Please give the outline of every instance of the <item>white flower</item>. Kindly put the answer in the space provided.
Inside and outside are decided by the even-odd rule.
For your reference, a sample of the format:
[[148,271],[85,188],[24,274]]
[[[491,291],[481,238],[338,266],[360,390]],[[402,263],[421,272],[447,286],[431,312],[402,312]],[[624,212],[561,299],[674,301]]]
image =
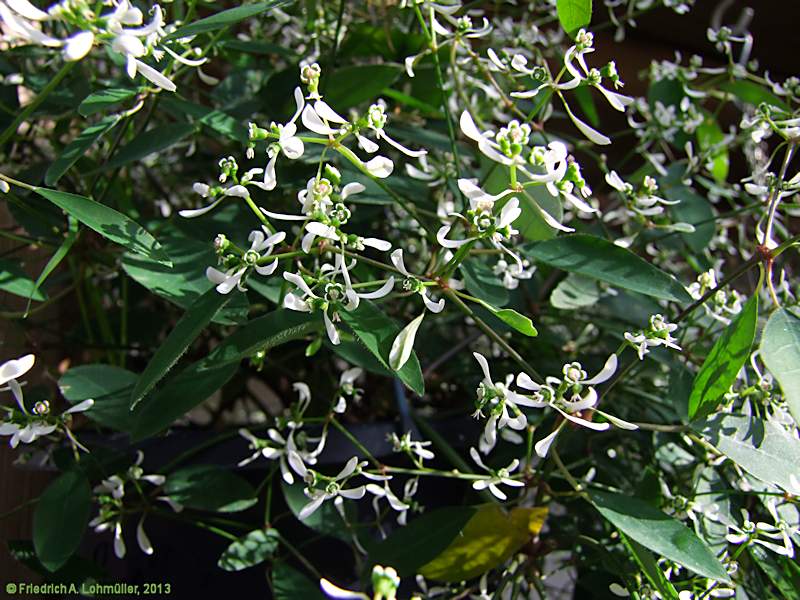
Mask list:
[[260,263],[271,254],[275,246],[285,239],[285,232],[279,232],[267,236],[269,230],[263,225],[261,230],[253,230],[247,239],[252,243],[250,247],[244,254],[241,264],[224,273],[213,267],[207,267],[206,276],[216,286],[216,290],[222,294],[229,294],[235,287],[242,291],[247,291],[241,282],[245,272],[252,267],[258,274],[266,276],[272,274],[278,266],[277,258],[266,264]]
[[6,390],[10,390],[24,414],[26,411],[23,401],[23,395],[21,386],[17,380],[24,375],[33,367],[36,357],[32,354],[28,354],[18,358],[7,361],[0,366],[0,386],[7,385],[7,388],[0,388],[0,391]]
[[[415,151],[404,146],[392,138],[385,132],[384,128],[387,119],[383,100],[371,105],[367,112],[366,119],[367,124],[370,130],[374,132],[377,139],[385,141],[399,151],[408,156],[414,158],[418,158],[427,154],[427,150],[423,149]],[[370,154],[378,150],[378,146],[357,132],[356,135],[360,147]]]
[[294,115],[286,124],[271,123],[269,132],[258,127],[252,122],[249,126],[249,137],[251,144],[248,148],[249,157],[252,158],[252,143],[256,140],[267,139],[270,133],[277,139],[269,144],[267,152],[269,160],[264,170],[264,177],[262,182],[252,182],[256,186],[268,191],[274,189],[277,184],[275,168],[278,155],[282,153],[289,159],[294,160],[302,156],[305,149],[302,140],[296,135],[297,129],[296,122],[305,107],[305,101],[300,87],[295,87],[294,94],[296,109]]
[[[325,489],[318,489],[311,487],[306,490],[306,495],[310,498],[310,502],[303,507],[297,516],[302,521],[315,512],[325,501],[338,498],[359,499],[365,495],[367,489],[364,485],[346,489],[342,487],[363,465],[358,461],[358,457],[352,457],[334,478],[325,478]],[[297,452],[289,452],[288,460],[293,470],[300,476],[308,481],[310,479],[314,480],[321,476],[308,470]]]
[[56,430],[57,424],[51,423],[44,421],[32,421],[23,426],[15,423],[0,423],[0,435],[6,435],[10,436],[9,444],[12,448],[16,448],[20,442],[27,444],[34,442],[39,438],[49,434]]
[[519,467],[520,463],[519,459],[514,459],[507,467],[496,470],[491,469],[484,464],[477,450],[473,446],[470,449],[470,455],[475,463],[482,469],[488,472],[493,476],[489,479],[483,479],[475,481],[472,486],[476,490],[483,490],[488,488],[491,493],[497,498],[502,501],[507,500],[507,496],[498,486],[502,484],[512,487],[524,487],[524,482],[510,478],[510,473],[514,471]]

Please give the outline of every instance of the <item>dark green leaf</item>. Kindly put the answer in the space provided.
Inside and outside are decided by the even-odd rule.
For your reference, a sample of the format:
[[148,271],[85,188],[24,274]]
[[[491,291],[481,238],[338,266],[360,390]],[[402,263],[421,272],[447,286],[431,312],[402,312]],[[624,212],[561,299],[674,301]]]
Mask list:
[[0,290],[28,299],[29,298],[38,301],[43,301],[47,299],[47,295],[42,291],[36,289],[36,284],[23,270],[17,262],[5,259],[0,259]]
[[[398,326],[373,303],[369,301],[362,300],[357,309],[350,311],[340,311],[340,316],[343,322],[349,326],[360,341],[388,369],[388,360],[393,341],[399,332]],[[415,352],[412,352],[411,357],[400,370],[395,372],[403,383],[420,396],[424,395],[424,382],[419,362]]]
[[694,424],[695,428],[719,450],[753,476],[765,482],[779,486],[786,490],[795,490],[790,478],[797,473],[797,467],[800,463],[800,442],[780,426],[772,422],[749,416],[732,414],[719,414],[704,422]]
[[472,507],[456,506],[437,509],[426,513],[391,534],[384,540],[369,550],[369,558],[372,563],[393,566],[402,577],[411,576],[418,572],[419,568],[427,564],[441,554],[461,532],[477,510]]
[[627,495],[592,490],[588,493],[594,505],[606,519],[628,537],[664,557],[680,564],[702,576],[729,583],[730,579],[724,567],[704,543],[685,525],[643,501]]
[[344,67],[335,71],[328,80],[325,92],[325,100],[336,110],[341,112],[364,102],[375,99],[383,89],[392,85],[404,71],[402,66],[394,64],[382,64],[378,65],[357,65]]
[[54,254],[50,258],[41,272],[34,284],[33,291],[29,296],[29,300],[26,312],[30,310],[30,302],[38,292],[39,289],[44,282],[57,267],[66,256],[77,238],[79,232],[77,220],[73,217],[69,217],[69,228],[63,241],[59,246]]
[[48,185],[53,185],[57,183],[61,176],[69,170],[88,150],[94,143],[117,124],[120,118],[115,114],[104,118],[99,122],[89,126],[67,145],[55,161],[53,161],[47,170],[44,181]]
[[259,529],[250,532],[231,543],[218,560],[218,566],[227,571],[240,571],[261,563],[271,558],[278,546],[279,540],[279,533],[273,529]]
[[167,41],[195,35],[223,28],[271,9],[287,4],[289,0],[271,0],[269,1],[240,6],[226,10],[220,12],[205,18],[200,19],[182,27],[169,34],[165,39]]
[[785,309],[778,309],[770,317],[763,332],[760,348],[762,360],[780,385],[789,408],[796,422],[800,424],[800,319]]
[[[352,538],[352,531],[332,502],[325,502],[314,512],[301,521],[304,525],[318,532],[350,542]],[[281,479],[281,488],[287,505],[295,517],[299,518],[299,513],[310,500],[304,493],[304,483],[295,481],[291,486]],[[345,504],[345,509],[353,505]]]
[[532,323],[531,319],[517,312],[516,310],[508,308],[504,309],[498,309],[485,302],[480,303],[495,316],[518,332],[530,337],[538,336],[538,332]]
[[159,125],[140,133],[132,140],[120,149],[103,168],[108,169],[116,169],[127,164],[141,159],[151,154],[159,152],[172,146],[193,132],[195,128],[194,124],[182,123],[171,123]]
[[9,555],[43,578],[46,583],[72,583],[79,587],[83,584],[91,585],[107,578],[107,574],[94,562],[75,555],[71,556],[64,565],[54,571],[48,570],[37,557],[32,541],[26,540],[9,540],[7,545]]
[[191,344],[201,333],[221,308],[230,300],[231,296],[227,294],[220,294],[213,288],[202,295],[192,304],[157,350],[137,382],[131,394],[131,408],[135,407],[138,403],[167,373],[177,362]]
[[705,151],[711,148],[716,148],[711,157],[711,173],[718,182],[724,183],[727,177],[729,169],[729,154],[726,145],[720,143],[724,140],[725,136],[719,125],[712,115],[708,114],[703,122],[696,130],[697,139],[701,150]]
[[248,132],[245,126],[238,120],[224,112],[180,99],[173,96],[168,96],[162,100],[162,105],[177,116],[188,115],[196,119],[216,132],[229,138],[244,144],[248,141]]
[[755,335],[758,315],[758,297],[755,293],[734,320],[729,324],[718,338],[705,360],[695,379],[689,402],[689,418],[693,419],[705,416],[713,412],[736,379],[737,375],[749,356]]
[[645,575],[648,580],[661,595],[664,600],[678,600],[678,593],[672,583],[668,581],[650,551],[634,540],[622,534],[621,539],[635,561]]
[[198,465],[181,469],[172,473],[167,477],[164,487],[164,493],[173,500],[186,507],[207,511],[220,512],[236,512],[244,510],[256,503],[255,490],[246,480],[226,469],[210,465]]
[[91,507],[91,489],[85,475],[78,471],[66,471],[50,484],[37,503],[33,519],[33,540],[36,553],[41,563],[50,571],[54,571],[64,565],[77,549],[81,541],[89,519]]
[[92,93],[83,100],[78,107],[78,113],[85,117],[104,110],[109,107],[119,103],[134,96],[138,91],[137,89],[127,88],[111,88]]
[[680,236],[693,251],[700,253],[706,248],[713,237],[715,232],[714,213],[709,202],[689,188],[679,185],[666,188],[665,193],[668,200],[680,202],[668,208],[675,222],[684,222],[693,225],[696,230],[692,233],[680,233]]
[[573,310],[594,305],[600,298],[600,291],[595,280],[586,276],[575,274],[570,274],[559,283],[550,295],[550,304],[556,308],[563,310]]
[[277,562],[273,568],[272,573],[272,583],[274,598],[276,600],[325,600],[325,596],[321,592],[318,584],[307,577],[284,562]]
[[793,560],[769,551],[757,544],[749,544],[747,549],[754,561],[764,572],[779,591],[785,600],[800,600],[800,568]]
[[[233,377],[238,368],[238,364],[226,364],[206,369],[200,361],[192,364],[157,390],[143,399],[129,417],[132,440],[139,441],[159,432],[212,395]],[[129,405],[130,395],[127,399]]]
[[509,298],[508,291],[502,284],[498,276],[494,274],[492,268],[474,258],[465,261],[461,263],[460,268],[464,278],[465,285],[470,294],[495,307],[501,307],[508,303]]
[[583,234],[571,234],[526,247],[523,251],[532,259],[566,271],[580,274],[609,283],[615,286],[658,298],[680,302],[690,302],[691,297],[680,283],[672,276],[652,265],[633,253],[602,238]]
[[566,32],[572,36],[580,29],[588,26],[591,20],[592,12],[592,0],[557,0],[556,6],[559,21]]
[[[173,267],[167,267],[147,257],[127,252],[121,257],[122,266],[127,274],[144,287],[184,309],[188,309],[197,298],[214,287],[205,275],[202,265],[214,265],[218,261],[211,244],[198,241],[178,233],[174,230],[165,229],[159,236],[159,241],[173,263]],[[226,306],[218,312],[212,321],[223,324],[233,324],[245,321],[248,313],[248,303],[246,294],[236,294]]]
[[156,239],[141,226],[124,215],[109,207],[86,197],[50,189],[42,188],[35,188],[36,193],[48,200],[82,223],[108,239],[123,246],[136,253],[146,256],[163,265],[171,267],[172,263]]
[[600,127],[600,117],[589,87],[590,86],[582,86],[574,89],[573,93],[590,124],[594,127]]

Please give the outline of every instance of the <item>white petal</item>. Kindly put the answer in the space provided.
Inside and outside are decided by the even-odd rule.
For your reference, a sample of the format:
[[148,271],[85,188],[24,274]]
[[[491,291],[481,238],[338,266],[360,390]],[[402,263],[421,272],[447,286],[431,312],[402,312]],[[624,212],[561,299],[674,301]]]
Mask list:
[[556,407],[555,408],[559,413],[571,422],[596,431],[607,431],[610,427],[610,423],[598,423],[580,418],[570,414]]
[[364,165],[367,171],[373,176],[379,178],[385,178],[392,174],[394,166],[393,162],[385,156],[376,156],[369,161]]
[[87,399],[73,406],[62,413],[62,415],[69,414],[79,413],[84,412],[88,410],[93,406],[95,401],[92,399]]
[[348,489],[343,489],[339,491],[339,495],[345,498],[351,499],[355,500],[363,498],[366,492],[365,486],[360,486],[360,487]]
[[393,341],[389,356],[389,364],[395,371],[399,371],[406,363],[410,359],[413,349],[417,332],[422,322],[425,313],[423,312],[402,329]]
[[561,428],[559,427],[546,437],[541,440],[535,444],[534,448],[537,455],[542,458],[546,457],[550,447],[554,441],[559,432]]
[[358,466],[359,462],[357,457],[353,455],[348,461],[342,469],[336,476],[335,479],[338,481],[346,478],[353,474]]
[[566,103],[563,104],[571,120],[584,136],[597,145],[606,145],[611,144],[611,139],[597,131],[574,115],[574,114]]
[[378,151],[379,145],[366,137],[356,132],[356,137],[358,141],[358,145],[367,153],[372,154]]
[[606,98],[611,106],[618,111],[625,112],[626,107],[635,101],[632,97],[623,95],[606,89],[598,84],[596,87]]
[[321,505],[325,499],[325,494],[321,492],[313,498],[310,502],[303,507],[297,517],[301,520],[305,519],[316,511]]
[[115,527],[114,540],[114,551],[116,556],[120,559],[124,558],[126,551],[125,545],[124,541],[122,537],[122,531],[121,526],[118,522]]
[[186,218],[192,218],[200,216],[209,212],[215,208],[224,198],[224,196],[221,196],[209,205],[201,208],[195,209],[187,209],[179,211],[179,216]]
[[595,385],[606,381],[616,372],[618,364],[618,359],[616,354],[611,354],[608,358],[602,370],[593,378],[580,382],[587,385]]
[[306,105],[302,112],[301,120],[304,126],[310,130],[321,135],[332,135],[338,133],[338,130],[332,128],[326,125],[311,105]]
[[427,309],[432,312],[437,314],[441,312],[444,308],[445,304],[445,299],[441,298],[437,301],[433,301],[428,295],[427,290],[423,288],[421,295],[424,303]]
[[340,342],[340,338],[338,332],[335,327],[328,314],[326,310],[323,313],[324,322],[329,339],[333,345],[338,345]]
[[317,100],[314,105],[314,108],[318,116],[327,121],[342,124],[348,123],[348,121],[337,113],[325,102],[321,100]]
[[427,154],[427,150],[423,149],[415,151],[408,148],[404,146],[383,132],[381,129],[378,136],[385,140],[385,141],[398,150],[409,157],[416,158],[423,156]]
[[489,384],[492,384],[492,380],[490,371],[488,363],[486,359],[482,354],[473,351],[473,355],[479,364],[481,368],[484,375],[484,381]]
[[473,119],[468,111],[462,111],[459,122],[462,132],[469,138],[476,141],[481,141],[485,139],[480,131],[475,124]]
[[407,270],[404,264],[403,256],[403,252],[402,248],[398,248],[390,254],[390,258],[393,265],[405,276],[410,277],[411,275]]
[[445,225],[440,228],[437,233],[437,240],[441,246],[452,249],[457,248],[473,240],[470,239],[460,240],[450,240],[446,238],[447,234],[450,232],[451,226]]
[[392,246],[391,242],[377,238],[363,238],[362,242],[364,246],[371,247],[382,251],[386,251],[390,250]]
[[17,379],[26,373],[33,367],[35,360],[35,356],[32,354],[28,354],[16,359],[10,360],[0,365],[0,385],[4,384],[12,379]]
[[381,298],[389,294],[393,289],[395,281],[394,277],[390,277],[380,288],[372,292],[366,293],[359,293],[358,296],[363,299],[376,299]]
[[360,183],[356,182],[351,182],[342,187],[340,195],[343,201],[351,195],[357,194],[362,192],[366,189],[364,185]]
[[293,160],[297,159],[304,154],[304,145],[300,138],[293,136],[281,142],[281,147],[285,156]]
[[351,591],[340,588],[325,579],[320,579],[320,586],[327,595],[333,598],[351,599],[356,598],[368,600],[369,597],[365,594]]
[[542,387],[533,381],[528,374],[521,372],[516,376],[516,383],[518,386],[528,390],[537,391]]
[[156,69],[137,59],[134,59],[138,72],[147,79],[159,87],[167,91],[173,92],[176,91],[176,85],[169,79]]
[[19,15],[28,19],[36,21],[42,21],[47,20],[51,17],[46,12],[42,11],[26,0],[6,0],[6,4]]
[[137,542],[140,548],[144,553],[148,555],[152,555],[154,551],[151,543],[143,528],[144,518],[139,521],[137,528]]
[[92,48],[94,41],[94,34],[88,30],[77,34],[69,38],[63,51],[65,60],[70,61],[76,61],[82,59]]

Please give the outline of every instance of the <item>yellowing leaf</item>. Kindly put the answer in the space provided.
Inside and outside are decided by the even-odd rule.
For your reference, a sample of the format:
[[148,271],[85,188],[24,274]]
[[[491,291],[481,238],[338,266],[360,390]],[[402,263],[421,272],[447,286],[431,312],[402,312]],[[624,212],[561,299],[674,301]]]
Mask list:
[[467,523],[462,532],[439,556],[421,568],[419,572],[426,578],[448,582],[455,582],[477,577],[507,560],[533,536],[540,532],[548,512],[548,507],[523,508],[519,507],[507,512],[498,505],[485,505],[479,509]]

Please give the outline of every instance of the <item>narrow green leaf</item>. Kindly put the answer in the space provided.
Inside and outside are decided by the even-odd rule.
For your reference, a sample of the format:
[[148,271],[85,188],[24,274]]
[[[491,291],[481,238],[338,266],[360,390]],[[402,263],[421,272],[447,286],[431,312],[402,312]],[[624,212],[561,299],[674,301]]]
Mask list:
[[188,115],[220,134],[245,144],[248,140],[248,132],[245,126],[237,119],[221,111],[183,100],[172,95],[165,97],[162,101],[162,105],[177,116]]
[[37,503],[33,519],[33,540],[36,553],[41,563],[50,571],[54,571],[66,563],[78,548],[88,523],[91,507],[91,489],[85,475],[78,471],[66,471],[50,484]]
[[538,335],[538,331],[534,326],[531,319],[510,308],[503,309],[499,309],[481,300],[480,304],[502,321],[517,331],[529,337],[534,337]]
[[327,81],[325,92],[325,99],[339,110],[345,110],[353,107],[361,103],[375,99],[386,88],[392,85],[404,71],[401,65],[387,63],[376,65],[357,65],[344,67],[336,70]]
[[793,560],[769,551],[757,544],[750,544],[747,549],[755,564],[759,566],[780,592],[784,600],[800,600],[800,568]]
[[800,423],[800,319],[785,309],[778,309],[770,316],[763,333],[760,347],[762,360],[780,385],[791,413],[797,423]]
[[139,402],[166,374],[186,351],[191,344],[200,334],[211,321],[217,313],[231,298],[231,294],[220,294],[213,287],[200,297],[192,304],[160,346],[148,364],[130,395],[131,408],[135,407]]
[[[362,300],[357,309],[350,311],[340,311],[340,316],[343,322],[347,324],[356,336],[373,355],[385,366],[389,368],[388,361],[393,342],[399,332],[397,325],[388,317],[371,301]],[[400,370],[395,372],[403,383],[420,396],[424,394],[424,382],[419,362],[413,351],[410,358]]]
[[574,310],[580,308],[584,308],[596,304],[600,298],[600,291],[597,283],[594,279],[581,275],[572,273],[565,278],[555,287],[550,296],[550,302],[553,307],[563,310]]
[[79,232],[77,220],[72,217],[68,217],[69,224],[67,234],[64,239],[55,252],[50,258],[35,282],[26,307],[26,317],[30,309],[31,301],[37,293],[40,287],[66,256],[77,238]]
[[108,239],[125,247],[132,251],[149,257],[161,264],[170,267],[172,263],[156,239],[141,226],[126,216],[107,206],[99,203],[87,197],[45,188],[35,188],[35,192],[48,200],[82,223]]
[[178,29],[168,35],[165,39],[167,41],[195,35],[223,28],[271,9],[287,4],[289,0],[271,0],[269,1],[240,6],[226,10],[220,12],[205,18],[200,19]]
[[434,510],[426,513],[390,534],[386,539],[369,549],[369,558],[372,563],[393,566],[402,577],[415,575],[423,565],[428,564],[443,552],[463,530],[476,511],[474,507],[454,506]]
[[755,293],[734,320],[727,326],[710,351],[695,379],[689,402],[688,419],[700,418],[713,412],[736,379],[737,375],[749,356],[755,335],[758,313],[758,297]]
[[130,88],[110,88],[92,93],[83,100],[78,107],[78,113],[82,116],[86,117],[98,112],[102,111],[125,100],[134,96],[138,91],[138,89]]
[[680,236],[694,252],[701,253],[709,244],[715,233],[714,212],[709,201],[689,188],[682,185],[666,186],[665,193],[668,200],[680,203],[669,206],[668,209],[675,222],[684,222],[694,226],[695,231],[691,233],[680,233]]
[[[238,364],[227,364],[211,368],[203,368],[202,360],[191,365],[169,380],[156,391],[146,396],[129,415],[131,438],[135,442],[154,435],[166,428],[176,420],[211,396],[234,376],[238,368]],[[129,404],[129,395],[126,400]]]
[[591,500],[600,513],[612,524],[628,537],[664,557],[682,565],[699,575],[720,581],[730,583],[730,579],[725,569],[708,547],[688,528],[680,522],[640,499],[626,495],[593,490],[589,492]]
[[217,565],[225,571],[240,571],[261,563],[272,557],[279,544],[279,533],[273,529],[258,529],[248,533],[230,544],[220,557]]
[[465,286],[472,295],[492,306],[501,307],[506,304],[509,300],[508,290],[502,285],[498,277],[489,266],[475,259],[469,259],[460,264],[460,269],[464,279]]
[[719,89],[726,91],[736,96],[741,100],[754,106],[765,103],[778,107],[785,110],[790,110],[785,102],[775,95],[765,87],[754,82],[743,80],[737,80],[735,81],[727,81],[719,83]]
[[582,86],[574,89],[573,93],[590,124],[594,127],[600,127],[600,117],[589,86]]
[[170,123],[157,126],[142,132],[118,151],[105,166],[105,170],[116,169],[132,162],[137,161],[149,155],[167,149],[192,133],[195,129],[194,124],[184,123]]
[[679,598],[677,591],[671,582],[667,579],[659,566],[650,551],[634,540],[629,538],[621,533],[621,539],[635,561],[652,585],[661,595],[664,600],[678,600]]
[[111,115],[86,128],[66,146],[56,160],[51,163],[46,172],[44,180],[47,186],[56,184],[63,174],[67,172],[88,150],[94,143],[117,124],[121,118],[117,115]]
[[797,474],[800,463],[800,442],[780,426],[772,422],[749,416],[733,414],[719,414],[704,422],[693,424],[694,428],[709,440],[711,444],[753,476],[767,483],[773,484],[793,493],[797,492],[796,486],[792,484],[791,476]]
[[0,259],[0,290],[28,299],[29,298],[38,301],[43,301],[47,299],[46,295],[42,290],[37,290],[35,282],[25,273],[17,262],[5,259]]
[[557,0],[556,6],[559,21],[566,32],[572,36],[580,29],[588,26],[591,20],[592,12],[592,0]]
[[536,261],[547,264],[565,271],[584,275],[629,290],[653,297],[680,302],[690,302],[692,298],[674,277],[659,269],[633,253],[604,239],[584,234],[571,234],[528,246],[523,250],[526,255]]
[[257,502],[255,490],[248,481],[226,469],[211,465],[196,465],[175,471],[168,476],[164,488],[164,494],[181,505],[199,510],[218,512],[237,512],[245,510]]

